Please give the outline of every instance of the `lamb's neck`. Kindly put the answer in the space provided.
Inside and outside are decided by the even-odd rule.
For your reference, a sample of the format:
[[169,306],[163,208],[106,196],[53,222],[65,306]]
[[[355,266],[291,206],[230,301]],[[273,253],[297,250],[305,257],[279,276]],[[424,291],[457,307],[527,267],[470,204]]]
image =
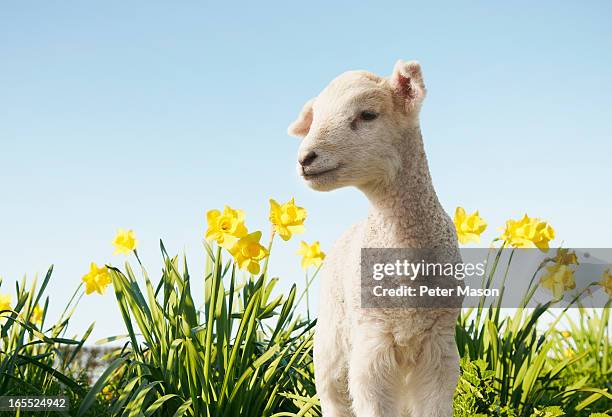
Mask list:
[[381,247],[398,245],[423,246],[429,245],[438,233],[442,209],[433,186],[419,128],[408,131],[401,144],[400,150],[401,166],[394,178],[384,183],[378,183],[364,190],[371,204],[368,220],[369,237],[370,243],[379,243]]

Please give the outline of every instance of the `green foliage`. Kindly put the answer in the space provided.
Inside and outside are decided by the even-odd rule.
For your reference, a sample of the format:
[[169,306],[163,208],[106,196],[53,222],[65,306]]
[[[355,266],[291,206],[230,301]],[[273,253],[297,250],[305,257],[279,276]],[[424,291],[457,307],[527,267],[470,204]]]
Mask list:
[[[15,307],[1,312],[0,395],[68,395],[74,416],[120,416],[261,417],[322,416],[315,390],[312,357],[313,321],[299,317],[295,311],[306,292],[299,293],[294,285],[285,295],[274,295],[277,279],[268,277],[265,271],[261,276],[241,278],[233,262],[222,260],[221,251],[206,246],[208,263],[205,275],[204,304],[196,308],[186,261],[169,257],[161,245],[164,267],[159,280],[153,284],[142,265],[139,279],[128,263],[123,270],[110,268],[117,304],[123,318],[127,336],[107,338],[106,342],[125,340],[124,346],[108,355],[104,371],[92,385],[76,359],[92,328],[80,339],[65,338],[66,327],[82,293],[80,286],[56,324],[44,326],[49,299],[42,303],[44,290],[51,276],[51,269],[38,290],[35,283],[26,291],[24,282],[17,285]],[[612,408],[610,329],[609,309],[576,309],[574,314],[545,305],[532,309],[520,308],[509,314],[498,308],[486,308],[482,307],[464,311],[457,322],[456,337],[461,359],[461,375],[454,401],[455,416],[530,417],[607,416]],[[34,322],[34,306],[43,304],[42,322]],[[567,331],[557,331],[559,322],[567,323]],[[545,317],[552,322],[547,328],[541,324]]]
[[560,407],[555,406],[551,406],[543,409],[542,410],[534,409],[534,414],[533,412],[532,417],[557,417],[564,416],[565,414],[561,409]]
[[[517,308],[513,315],[503,315],[501,307],[484,308],[485,302],[484,298],[479,308],[465,310],[457,321],[456,337],[460,355],[464,358],[461,380],[455,401],[461,413],[484,413],[488,415],[512,415],[527,417],[560,412],[557,407],[561,407],[570,415],[586,415],[590,412],[607,411],[612,407],[612,396],[609,391],[611,362],[609,309],[610,303],[599,314],[597,310],[576,309],[580,318],[579,324],[573,322],[565,310],[555,309],[550,303],[533,308]],[[556,325],[563,319],[568,319],[572,329],[567,338],[561,339]],[[488,285],[493,282],[493,277],[499,265],[500,249],[489,272]],[[537,285],[532,278],[532,286],[527,289],[523,302],[525,306]],[[547,313],[553,322],[546,329],[539,325]],[[472,394],[477,399],[469,399]],[[505,268],[510,266],[511,258]]]
[[[572,359],[561,370],[558,378],[552,384],[558,389],[566,384],[570,391],[582,389],[588,386],[599,388],[595,391],[589,390],[577,395],[566,395],[562,400],[573,408],[580,410],[589,407],[593,408],[592,404],[598,399],[601,391],[612,392],[612,352],[610,348],[610,309],[589,309],[579,308],[579,313],[577,317],[567,316],[568,330],[564,332],[550,332],[550,337],[555,340],[552,345],[552,354],[555,362],[562,363],[568,358]],[[595,407],[596,411],[605,411],[612,407],[612,401],[609,401],[607,407]]]
[[[70,319],[78,303],[77,290],[56,323],[43,330],[46,320],[49,299],[45,298],[41,308],[37,309],[43,299],[45,290],[51,277],[53,268],[51,266],[38,289],[36,278],[28,290],[25,279],[16,284],[16,301],[13,307],[0,313],[0,396],[41,395],[63,395],[68,397],[72,408],[76,407],[88,390],[87,374],[79,368],[74,360],[80,352],[94,326],[92,325],[80,340],[64,337]],[[87,416],[105,415],[96,403]],[[37,414],[42,417],[50,414],[41,412]]]
[[487,369],[487,362],[481,359],[472,361],[467,356],[461,359],[461,374],[454,400],[454,409],[456,417],[482,416],[487,415],[496,404],[497,393],[493,386],[494,376],[494,372]]
[[271,416],[282,411],[311,416],[318,408],[314,393],[311,349],[314,323],[295,316],[296,286],[285,296],[271,296],[277,279],[268,280],[264,273],[258,279],[250,278],[239,284],[235,265],[231,262],[223,263],[220,247],[215,253],[208,247],[209,262],[205,279],[205,303],[202,311],[195,308],[186,261],[180,269],[177,257],[170,259],[162,245],[165,267],[158,283],[154,286],[143,267],[143,286],[139,285],[131,268],[126,264],[126,274],[114,268],[110,271],[119,307],[128,332],[129,346],[97,382],[79,410],[79,416],[88,410],[89,400],[99,393],[112,379],[120,378],[114,399],[110,404],[110,414],[115,415],[136,415],[141,411],[147,416]]

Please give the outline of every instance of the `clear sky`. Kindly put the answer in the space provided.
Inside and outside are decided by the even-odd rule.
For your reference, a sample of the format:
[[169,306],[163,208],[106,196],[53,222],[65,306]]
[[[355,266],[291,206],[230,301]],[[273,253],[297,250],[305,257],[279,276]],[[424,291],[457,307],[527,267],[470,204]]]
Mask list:
[[[295,2],[227,4],[216,2],[107,1],[103,2],[4,2],[0,8],[0,272],[4,279],[1,292],[13,291],[14,280],[26,274],[30,278],[56,264],[50,290],[53,317],[59,312],[92,261],[119,265],[125,257],[113,256],[111,242],[117,227],[134,228],[141,242],[139,253],[155,278],[161,265],[157,241],[161,238],[171,253],[187,252],[195,281],[201,281],[206,210],[228,204],[246,210],[248,227],[267,229],[268,197],[286,200],[292,196],[310,211],[304,240],[320,240],[326,250],[343,229],[365,215],[368,203],[355,189],[319,194],[306,189],[294,172],[298,141],[284,133],[306,100],[318,93],[328,81],[345,70],[360,68],[387,75],[398,58],[420,60],[429,92],[422,113],[422,130],[437,191],[448,212],[462,204],[469,212],[477,208],[490,225],[483,239],[488,242],[507,218],[527,213],[550,221],[567,247],[611,247],[612,222],[611,164],[612,138],[612,7],[609,2],[435,2]],[[112,292],[86,297],[75,315],[74,331],[82,331],[90,321],[97,321],[92,340],[124,332]],[[272,273],[281,277],[281,290],[303,279],[296,255],[299,239],[276,245],[271,262]]]

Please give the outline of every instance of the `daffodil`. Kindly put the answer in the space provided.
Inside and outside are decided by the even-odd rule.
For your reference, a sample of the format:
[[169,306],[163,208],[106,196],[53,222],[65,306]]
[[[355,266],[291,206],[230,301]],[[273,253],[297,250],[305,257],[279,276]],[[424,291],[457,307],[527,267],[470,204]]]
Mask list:
[[567,358],[572,358],[574,356],[574,352],[570,348],[566,348],[563,352],[564,356]]
[[215,241],[221,246],[229,250],[234,246],[239,239],[247,235],[248,232],[244,222],[244,211],[225,206],[222,214],[219,210],[211,210],[206,213],[208,228],[205,235],[207,241]]
[[500,238],[510,245],[516,248],[532,248],[536,247],[545,252],[549,249],[549,243],[555,236],[554,230],[548,223],[537,218],[530,218],[526,213],[523,218],[519,220],[507,220],[505,229]]
[[113,390],[111,386],[109,384],[102,389],[101,394],[104,398],[104,399],[108,401],[112,399],[113,395]]
[[297,252],[298,255],[302,255],[301,267],[306,270],[309,266],[313,265],[318,268],[322,263],[325,258],[325,253],[321,251],[319,241],[314,242],[313,244],[309,245],[305,242],[303,240],[300,244],[300,248]]
[[133,230],[118,229],[117,233],[113,241],[115,248],[114,255],[120,254],[129,255],[131,251],[135,250],[138,244],[138,241]]
[[487,227],[487,223],[479,216],[479,212],[477,211],[467,216],[465,209],[462,207],[457,207],[455,212],[454,221],[458,239],[461,244],[466,244],[470,242],[480,243],[480,236]]
[[233,247],[229,250],[239,268],[248,270],[251,274],[255,275],[260,272],[260,267],[259,262],[268,256],[268,250],[259,243],[261,236],[261,232],[257,231],[249,234],[239,239]]
[[601,281],[600,279],[599,283],[607,294],[611,297],[612,297],[612,274],[609,268],[602,274]]
[[0,311],[6,310],[10,310],[11,308],[11,302],[12,300],[11,295],[7,294],[0,294]]
[[569,331],[562,331],[561,334],[564,338],[567,338],[571,336],[569,335],[571,335]]
[[98,267],[93,261],[90,265],[90,271],[82,277],[82,281],[86,284],[85,290],[86,294],[90,294],[94,292],[98,292],[100,294],[104,294],[106,287],[111,283],[111,279],[110,275],[106,266]]
[[293,198],[286,203],[281,205],[273,199],[270,199],[270,214],[269,218],[275,230],[281,237],[285,241],[289,240],[293,234],[304,232],[304,222],[307,214],[305,209],[294,204],[294,198]]
[[[30,318],[29,317],[30,322],[37,324],[41,322],[42,320],[43,311],[38,304],[36,304],[31,313]],[[25,314],[20,315],[22,319],[26,320],[27,318]]]
[[566,290],[573,289],[576,287],[574,276],[574,270],[567,265],[559,264],[554,264],[546,267],[546,273],[541,277],[540,284],[545,288],[551,290],[556,299],[560,299]]
[[558,248],[555,258],[553,258],[554,263],[565,265],[569,265],[573,264],[578,265],[578,261],[576,253],[568,249]]
[[30,319],[33,323],[39,323],[42,321],[43,309],[37,304],[36,304],[32,312]]

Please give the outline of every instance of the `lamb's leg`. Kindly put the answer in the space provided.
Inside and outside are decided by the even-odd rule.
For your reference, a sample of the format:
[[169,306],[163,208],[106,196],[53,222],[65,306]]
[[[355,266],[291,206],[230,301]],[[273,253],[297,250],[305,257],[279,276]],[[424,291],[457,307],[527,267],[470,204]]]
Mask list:
[[453,417],[452,403],[459,376],[459,357],[453,333],[430,339],[424,346],[416,368],[411,374],[406,387],[412,417]]
[[337,333],[332,329],[324,329],[326,323],[323,321],[317,324],[317,332],[314,343],[314,355],[315,383],[323,417],[354,417],[350,405],[350,400],[348,394],[348,365],[340,343],[337,338]]
[[361,327],[354,329],[349,367],[349,389],[355,414],[358,417],[399,417],[398,388],[401,384],[400,368],[396,360],[395,347],[392,336],[377,329],[359,326]]
[[331,374],[322,378],[322,372],[316,373],[316,387],[320,402],[322,415],[324,417],[354,417],[350,404],[347,384],[346,367],[338,375]]

